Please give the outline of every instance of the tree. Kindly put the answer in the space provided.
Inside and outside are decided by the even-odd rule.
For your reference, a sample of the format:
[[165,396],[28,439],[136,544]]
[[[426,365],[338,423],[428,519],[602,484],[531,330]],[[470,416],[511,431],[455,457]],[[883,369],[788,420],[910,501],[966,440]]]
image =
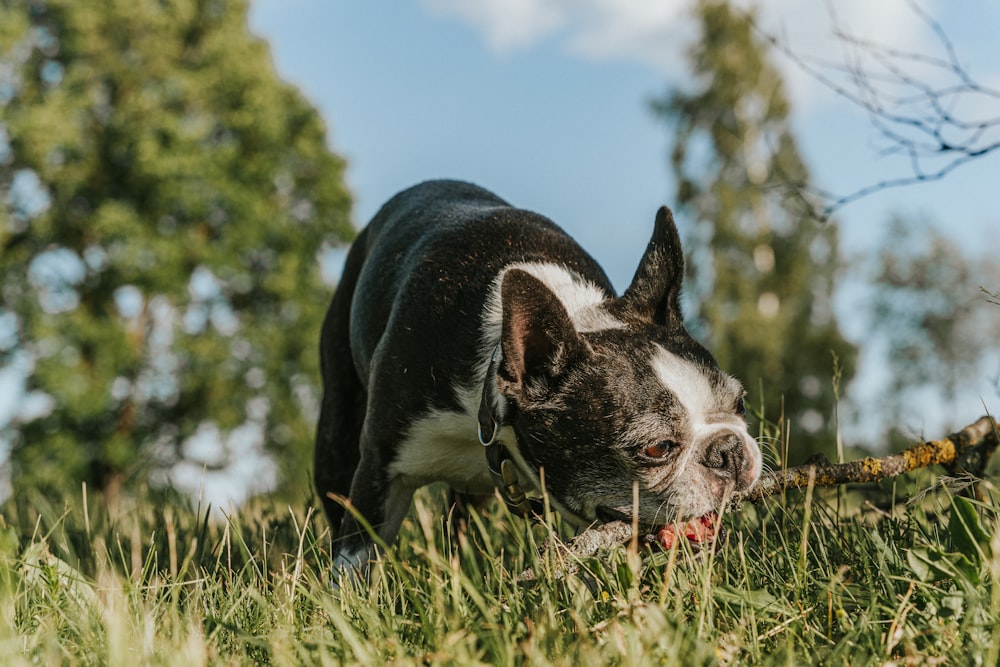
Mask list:
[[959,415],[955,401],[961,389],[997,373],[996,332],[1000,327],[1000,312],[988,304],[990,296],[979,285],[1000,285],[1000,264],[995,257],[970,258],[946,236],[923,221],[896,217],[887,226],[877,258],[870,270],[873,296],[869,303],[869,330],[873,338],[884,342],[890,378],[882,393],[885,411],[891,415],[894,425],[919,417],[921,412],[911,409],[928,399],[949,407]]
[[702,33],[687,54],[697,83],[691,92],[674,92],[654,103],[654,109],[677,128],[670,162],[677,181],[676,201],[687,218],[695,220],[695,249],[691,267],[695,316],[721,365],[746,383],[752,403],[763,409],[769,419],[783,414],[801,434],[792,440],[803,451],[832,441],[835,364],[845,385],[853,375],[856,348],[841,335],[831,303],[836,278],[841,268],[836,224],[817,221],[814,206],[795,185],[808,181],[808,171],[797,148],[789,122],[790,108],[779,73],[769,60],[767,49],[753,31],[753,15],[736,11],[722,0],[700,0],[695,9]]
[[124,484],[190,456],[209,466],[227,463],[216,448],[207,458],[195,452],[207,438],[237,458],[266,443],[286,479],[301,486],[310,458],[318,361],[316,337],[329,295],[321,282],[317,255],[323,246],[350,236],[349,196],[343,183],[343,161],[328,149],[323,121],[297,90],[277,80],[266,45],[248,33],[246,0],[106,0],[16,0],[0,5],[0,316],[15,325],[0,341],[5,360],[28,359],[27,389],[44,409],[16,417],[8,427],[14,486],[78,492],[81,480],[114,496]]

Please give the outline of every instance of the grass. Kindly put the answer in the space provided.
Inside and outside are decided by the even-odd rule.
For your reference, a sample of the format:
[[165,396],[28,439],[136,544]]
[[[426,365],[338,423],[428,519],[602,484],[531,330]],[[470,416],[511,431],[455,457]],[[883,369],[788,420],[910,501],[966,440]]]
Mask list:
[[[584,575],[554,579],[552,562],[539,562],[538,548],[550,529],[510,517],[498,502],[471,516],[467,533],[455,538],[450,523],[439,518],[445,497],[442,489],[422,491],[391,558],[377,565],[370,584],[347,580],[339,590],[328,585],[329,536],[324,519],[305,507],[249,506],[221,523],[175,499],[148,498],[111,516],[83,497],[56,508],[40,497],[8,502],[0,518],[0,664],[200,665],[207,664],[519,665],[886,664],[997,664],[1000,647],[1000,508],[992,485],[981,483],[983,501],[969,501],[936,486],[919,502],[876,509],[865,498],[881,502],[928,487],[932,478],[927,474],[908,480],[909,487],[790,494],[726,517],[731,536],[725,549],[696,556],[687,550],[639,556],[623,547],[603,559],[586,561]],[[516,575],[529,566],[543,574],[533,585],[516,583]]]

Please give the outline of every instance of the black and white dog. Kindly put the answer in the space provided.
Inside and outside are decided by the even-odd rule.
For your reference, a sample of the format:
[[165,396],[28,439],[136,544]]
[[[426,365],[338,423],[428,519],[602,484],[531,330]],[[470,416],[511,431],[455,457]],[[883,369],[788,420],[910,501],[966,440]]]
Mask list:
[[[321,345],[324,392],[315,453],[315,483],[336,536],[336,565],[364,569],[376,553],[373,540],[333,496],[345,496],[387,545],[393,543],[417,488],[441,480],[462,492],[482,494],[499,487],[512,509],[527,509],[528,503],[518,494],[521,480],[537,492],[543,487],[563,517],[580,525],[638,515],[639,522],[651,528],[706,515],[717,509],[728,492],[747,490],[760,477],[761,453],[746,427],[741,383],[719,369],[711,354],[685,332],[679,304],[684,262],[676,227],[666,206],[658,212],[652,237],[629,288],[618,298],[602,268],[560,228],[541,215],[512,207],[493,193],[464,182],[431,180],[400,193],[387,202],[354,242],[323,327]],[[633,484],[639,484],[639,508],[633,509]]]

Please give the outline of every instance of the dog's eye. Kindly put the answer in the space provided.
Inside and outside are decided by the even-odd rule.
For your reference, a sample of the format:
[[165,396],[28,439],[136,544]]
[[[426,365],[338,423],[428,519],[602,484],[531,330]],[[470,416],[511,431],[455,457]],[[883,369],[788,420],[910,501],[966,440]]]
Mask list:
[[741,416],[745,416],[746,412],[745,402],[744,401],[744,396],[740,396],[737,400],[735,407],[735,411],[737,415]]
[[650,446],[646,447],[642,450],[642,455],[647,458],[652,459],[660,459],[664,458],[673,452],[678,447],[677,443],[668,440],[664,440]]

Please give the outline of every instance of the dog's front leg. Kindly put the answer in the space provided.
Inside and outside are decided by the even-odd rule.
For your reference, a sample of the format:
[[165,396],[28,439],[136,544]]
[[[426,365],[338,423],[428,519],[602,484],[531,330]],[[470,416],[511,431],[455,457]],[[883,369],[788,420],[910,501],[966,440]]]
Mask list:
[[392,544],[408,511],[417,486],[401,474],[388,477],[380,457],[363,454],[352,483],[350,495],[351,506],[343,519],[335,544],[337,552],[334,562],[334,568],[355,570],[366,575],[370,562],[377,558],[380,550],[374,537],[358,518],[362,517],[380,541],[387,546]]

